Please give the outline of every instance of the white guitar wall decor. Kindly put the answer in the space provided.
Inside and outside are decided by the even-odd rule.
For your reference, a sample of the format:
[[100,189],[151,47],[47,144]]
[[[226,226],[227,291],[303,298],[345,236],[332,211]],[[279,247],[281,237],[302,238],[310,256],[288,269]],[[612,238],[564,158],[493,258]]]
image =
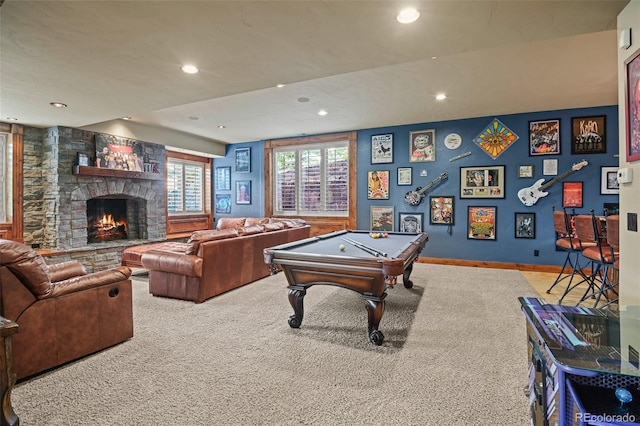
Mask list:
[[431,188],[443,179],[447,179],[448,175],[447,172],[443,172],[431,182],[423,187],[418,187],[415,191],[411,191],[407,192],[405,196],[405,200],[409,205],[414,206],[419,205],[427,190]]
[[539,199],[548,195],[548,192],[543,192],[548,188],[554,184],[565,178],[572,173],[577,171],[588,165],[587,161],[584,160],[579,163],[575,164],[571,169],[563,173],[543,184],[544,178],[537,181],[530,187],[520,189],[518,192],[518,197],[525,206],[533,206]]

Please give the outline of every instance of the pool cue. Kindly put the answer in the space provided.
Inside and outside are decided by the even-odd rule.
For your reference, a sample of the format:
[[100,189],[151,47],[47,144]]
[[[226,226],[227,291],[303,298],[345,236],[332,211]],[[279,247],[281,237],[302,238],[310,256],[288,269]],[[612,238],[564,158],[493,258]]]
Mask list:
[[380,256],[387,257],[387,253],[378,250],[365,244],[356,241],[352,239],[346,237],[341,239],[355,246],[376,256]]

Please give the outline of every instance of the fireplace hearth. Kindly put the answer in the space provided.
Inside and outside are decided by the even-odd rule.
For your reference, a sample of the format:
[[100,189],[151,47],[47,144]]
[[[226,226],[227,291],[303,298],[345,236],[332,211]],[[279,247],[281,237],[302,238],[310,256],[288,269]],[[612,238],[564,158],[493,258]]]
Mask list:
[[128,239],[127,207],[127,199],[105,199],[93,199],[87,200],[87,225],[88,243],[98,243],[108,241]]

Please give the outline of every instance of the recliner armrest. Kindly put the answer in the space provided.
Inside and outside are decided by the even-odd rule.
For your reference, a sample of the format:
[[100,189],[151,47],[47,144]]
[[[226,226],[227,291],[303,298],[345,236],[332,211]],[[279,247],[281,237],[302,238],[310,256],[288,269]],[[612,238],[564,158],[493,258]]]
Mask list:
[[152,250],[143,254],[141,260],[142,265],[145,269],[172,273],[182,275],[202,277],[202,258],[195,255],[190,255],[168,252]]
[[66,261],[68,262],[57,263],[59,264],[48,265],[48,271],[51,283],[54,283],[78,276],[86,275],[87,273],[86,269],[83,264],[77,261]]
[[130,268],[123,266],[119,266],[113,269],[97,272],[68,279],[51,284],[51,291],[46,295],[39,299],[60,297],[60,296],[88,289],[116,283],[122,281],[127,280],[131,274]]

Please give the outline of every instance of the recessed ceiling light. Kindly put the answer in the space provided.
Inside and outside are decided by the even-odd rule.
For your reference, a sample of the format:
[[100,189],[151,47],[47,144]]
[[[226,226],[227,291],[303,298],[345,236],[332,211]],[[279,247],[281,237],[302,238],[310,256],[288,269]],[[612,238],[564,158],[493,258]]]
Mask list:
[[431,59],[433,60],[437,59],[437,56],[432,56]]
[[18,119],[14,117],[7,117],[6,120],[13,121],[18,121]]
[[186,73],[189,74],[195,74],[199,72],[199,70],[196,66],[187,64],[187,65],[182,66],[181,70]]
[[217,126],[219,129],[223,129],[227,127],[224,125],[219,125]]
[[318,115],[323,116],[325,116],[329,113],[325,110],[320,110],[319,112],[318,110]]
[[420,16],[420,14],[416,9],[412,8],[407,8],[400,11],[396,18],[399,23],[406,24],[415,22]]
[[286,84],[277,84],[276,88],[277,87],[278,88],[282,88],[286,86]]
[[130,116],[126,116],[121,118],[124,120],[128,120],[126,121],[131,120],[131,117]]
[[437,100],[445,100],[447,98],[446,94],[442,93],[440,93],[435,96],[436,101]]
[[309,102],[310,100],[310,98],[306,97],[301,97],[297,98],[297,101],[303,103]]
[[66,104],[59,102],[51,102],[50,105],[57,108],[66,108],[67,106]]
[[188,119],[191,120],[195,121],[199,120],[199,117],[195,116],[189,116]]

